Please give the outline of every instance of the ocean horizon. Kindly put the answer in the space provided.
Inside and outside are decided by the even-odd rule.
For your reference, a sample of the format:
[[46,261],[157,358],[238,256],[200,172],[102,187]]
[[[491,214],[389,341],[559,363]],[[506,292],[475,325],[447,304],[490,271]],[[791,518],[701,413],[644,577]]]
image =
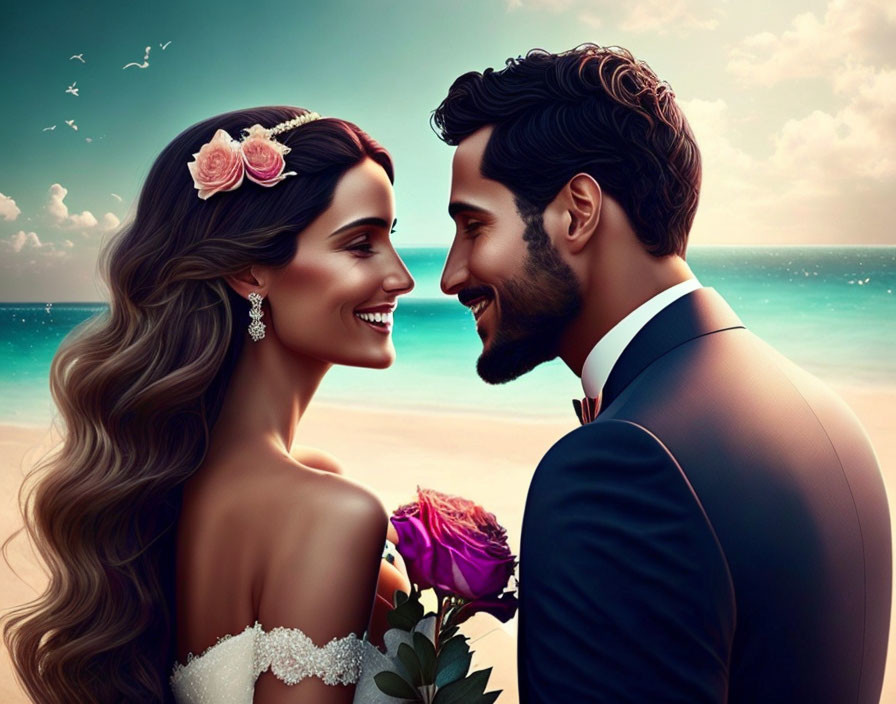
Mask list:
[[[739,246],[691,246],[687,260],[702,285],[715,288],[740,316],[745,325],[787,357],[830,384],[870,388],[896,386],[896,297],[896,246],[818,246],[757,247]],[[438,283],[447,250],[443,248],[411,247],[398,249],[417,283],[413,292],[399,300],[393,333],[397,362],[387,371],[335,366],[326,376],[315,397],[319,401],[373,408],[451,411],[532,418],[557,418],[571,415],[570,398],[581,395],[580,381],[560,360],[553,360],[509,384],[490,386],[480,380],[474,368],[481,346],[471,314],[452,297],[442,295]],[[108,309],[104,302],[33,301],[29,302],[0,302],[0,424],[47,425],[55,412],[47,383],[50,363],[61,340],[79,323]]]

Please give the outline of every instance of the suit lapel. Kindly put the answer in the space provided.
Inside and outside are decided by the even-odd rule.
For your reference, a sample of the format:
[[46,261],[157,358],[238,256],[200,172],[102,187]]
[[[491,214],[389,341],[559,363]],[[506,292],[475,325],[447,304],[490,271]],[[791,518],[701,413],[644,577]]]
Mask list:
[[615,364],[603,389],[602,409],[606,409],[630,383],[653,362],[685,342],[704,335],[728,329],[744,327],[743,323],[715,289],[704,287],[683,296],[662,310],[641,329],[627,346]]

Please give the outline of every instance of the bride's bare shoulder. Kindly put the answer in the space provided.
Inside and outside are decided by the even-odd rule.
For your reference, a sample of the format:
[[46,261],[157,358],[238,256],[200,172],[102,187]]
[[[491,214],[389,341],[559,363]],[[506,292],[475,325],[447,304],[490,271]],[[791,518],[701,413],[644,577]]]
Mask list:
[[230,458],[214,467],[208,467],[190,482],[185,491],[185,510],[190,503],[202,508],[202,514],[213,513],[223,522],[239,532],[242,538],[254,543],[268,544],[288,524],[289,530],[305,533],[321,525],[348,520],[356,520],[387,523],[385,509],[377,496],[367,487],[341,474],[337,461],[332,456],[312,448],[304,448],[289,455],[272,453],[252,457]]
[[320,470],[336,474],[343,474],[342,468],[338,460],[332,455],[317,448],[303,445],[295,445],[292,450],[291,457],[301,464],[307,466]]
[[[279,549],[294,550],[296,545],[306,545],[326,539],[327,535],[343,530],[385,532],[388,520],[384,506],[378,497],[367,487],[338,472],[336,460],[325,454],[303,455],[305,461],[297,461],[295,452],[290,458],[285,456],[268,461],[259,478],[246,486],[243,500],[255,521],[254,528],[259,542],[273,552]],[[331,458],[331,463],[320,458]]]
[[369,488],[342,474],[336,460],[332,458],[332,463],[324,458],[331,457],[322,453],[311,457],[304,455],[304,461],[296,461],[295,456],[283,459],[271,474],[272,480],[263,492],[263,501],[275,502],[282,510],[292,513],[299,505],[312,516],[319,517],[318,511],[328,515],[337,512],[355,511],[362,514],[369,513],[386,513],[378,498]]
[[[363,558],[380,550],[388,521],[382,503],[368,488],[341,475],[307,466],[286,455],[258,455],[227,458],[227,463],[203,466],[186,485],[178,539],[179,596],[178,601],[179,653],[197,652],[214,642],[215,634],[234,633],[263,614],[268,624],[302,626],[306,619],[290,621],[268,604],[287,599],[288,590],[309,592],[315,585],[309,582],[314,576],[327,575],[333,555],[351,560],[355,551],[361,556],[358,565],[368,564]],[[284,573],[284,565],[295,570],[295,574]]]

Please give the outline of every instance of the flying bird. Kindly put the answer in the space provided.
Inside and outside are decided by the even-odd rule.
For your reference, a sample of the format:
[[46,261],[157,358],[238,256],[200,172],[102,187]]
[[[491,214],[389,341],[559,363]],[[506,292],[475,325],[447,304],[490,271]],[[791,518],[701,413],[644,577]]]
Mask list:
[[70,126],[73,130],[77,131],[78,130],[78,126],[74,124],[74,119],[70,119],[72,120],[65,120],[65,123]]
[[70,57],[70,61],[76,59],[82,62],[82,63],[86,63],[86,62],[83,58],[83,53],[75,55],[74,55]]
[[148,68],[149,64],[148,60],[151,46],[145,47],[144,59],[142,63],[132,62],[125,65],[122,69],[125,69],[131,66],[135,66],[142,69]]
[[75,81],[72,85],[67,88],[65,92],[70,93],[78,98],[79,94],[79,92],[78,94],[79,89],[75,87],[77,82]]
[[54,125],[49,127],[43,128],[42,132],[43,131],[50,131],[55,130],[56,126],[57,125]]
[[170,40],[164,44],[159,44],[162,50],[165,50],[171,42]]
[[88,137],[84,139],[86,142],[90,143],[94,140],[92,138]]
[[122,202],[123,198],[119,195],[114,193],[110,193],[110,195],[120,202]]

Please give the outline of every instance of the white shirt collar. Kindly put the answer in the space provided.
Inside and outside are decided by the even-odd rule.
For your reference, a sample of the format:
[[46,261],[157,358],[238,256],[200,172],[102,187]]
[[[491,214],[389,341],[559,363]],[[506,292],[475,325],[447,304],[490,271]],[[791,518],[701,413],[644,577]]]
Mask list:
[[598,396],[610,375],[612,369],[625,349],[635,336],[653,317],[670,304],[679,298],[702,287],[699,281],[693,278],[672,286],[656,295],[631,312],[606,333],[596,344],[586,358],[582,370],[581,379],[583,388],[587,396],[594,398]]

